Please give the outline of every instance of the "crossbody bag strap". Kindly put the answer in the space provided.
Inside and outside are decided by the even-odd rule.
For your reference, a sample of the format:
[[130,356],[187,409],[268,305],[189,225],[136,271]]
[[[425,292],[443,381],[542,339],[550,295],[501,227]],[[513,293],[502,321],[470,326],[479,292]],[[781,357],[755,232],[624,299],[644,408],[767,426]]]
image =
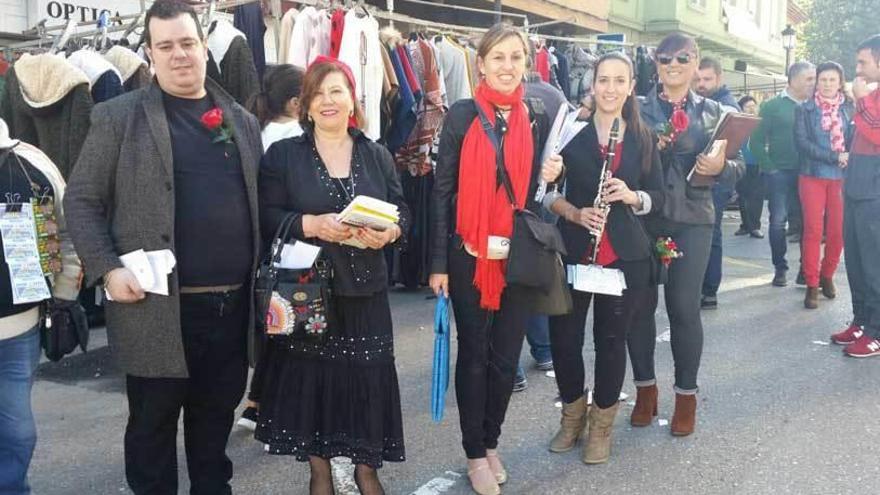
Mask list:
[[495,150],[497,171],[501,178],[502,184],[505,190],[509,200],[512,206],[515,211],[520,209],[517,205],[511,181],[504,164],[503,143],[499,141],[498,137],[493,126],[482,109],[476,101],[474,103],[479,115],[483,129]]

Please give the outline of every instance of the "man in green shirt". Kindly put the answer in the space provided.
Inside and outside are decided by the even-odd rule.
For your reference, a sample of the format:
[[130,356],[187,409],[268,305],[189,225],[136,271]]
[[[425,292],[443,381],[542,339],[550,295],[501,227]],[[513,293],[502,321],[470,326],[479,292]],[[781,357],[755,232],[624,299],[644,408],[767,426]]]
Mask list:
[[750,149],[758,161],[764,179],[768,200],[768,209],[770,214],[769,239],[775,271],[773,286],[783,287],[787,285],[788,264],[786,260],[787,245],[785,236],[786,226],[795,207],[799,207],[798,184],[800,162],[794,139],[794,121],[795,107],[812,96],[815,83],[815,67],[808,62],[797,62],[790,67],[788,73],[788,84],[781,94],[767,101],[761,106],[760,113],[762,121],[751,137]]

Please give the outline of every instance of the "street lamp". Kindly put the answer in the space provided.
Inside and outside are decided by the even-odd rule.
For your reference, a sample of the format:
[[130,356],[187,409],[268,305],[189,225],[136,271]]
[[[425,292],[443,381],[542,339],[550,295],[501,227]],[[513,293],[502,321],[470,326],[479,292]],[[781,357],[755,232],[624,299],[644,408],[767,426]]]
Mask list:
[[782,43],[786,53],[785,68],[787,74],[790,63],[790,55],[795,46],[796,36],[796,32],[789,23],[781,33],[782,37]]

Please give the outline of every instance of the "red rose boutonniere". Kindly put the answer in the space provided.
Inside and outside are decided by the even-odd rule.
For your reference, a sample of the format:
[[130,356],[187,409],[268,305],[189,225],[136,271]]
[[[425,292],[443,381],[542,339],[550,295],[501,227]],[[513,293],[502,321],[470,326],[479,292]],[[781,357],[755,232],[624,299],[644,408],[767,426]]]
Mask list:
[[681,108],[676,108],[673,112],[668,122],[664,123],[661,130],[662,134],[669,137],[675,142],[676,137],[685,131],[686,131],[689,125],[689,118],[685,110]]
[[[224,143],[224,148],[227,143],[233,143],[233,132],[231,128],[224,119],[223,112],[219,107],[215,107],[204,113],[201,118],[201,123],[210,131],[214,134],[213,143]],[[228,158],[228,151],[225,151],[226,157]]]
[[677,245],[673,239],[669,237],[659,237],[656,242],[655,247],[659,260],[667,267],[671,264],[674,259],[683,257],[683,253],[678,249]]

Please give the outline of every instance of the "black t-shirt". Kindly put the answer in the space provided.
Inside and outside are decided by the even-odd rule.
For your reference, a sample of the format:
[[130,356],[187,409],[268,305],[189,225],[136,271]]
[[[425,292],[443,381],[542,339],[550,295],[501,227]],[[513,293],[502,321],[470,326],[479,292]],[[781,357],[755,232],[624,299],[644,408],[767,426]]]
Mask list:
[[201,116],[215,106],[209,95],[199,99],[187,99],[175,97],[165,93],[163,97],[171,137],[175,188],[175,251],[180,286],[209,286],[239,284],[249,280],[253,257],[252,228],[247,193],[238,150],[233,143],[212,143],[216,135],[201,123]]
[[[54,197],[54,193],[47,178],[27,161],[23,158],[14,156],[10,151],[0,163],[0,202],[7,203],[7,194],[16,203],[28,203],[35,194],[28,178],[37,186],[41,195],[46,191],[48,197]],[[0,318],[20,313],[36,306],[40,303],[13,304],[13,294],[9,268],[5,260],[2,239],[0,239],[0,254],[3,258],[3,262],[0,262]],[[0,156],[4,155],[4,150],[0,150]],[[22,164],[26,172],[22,170]]]

